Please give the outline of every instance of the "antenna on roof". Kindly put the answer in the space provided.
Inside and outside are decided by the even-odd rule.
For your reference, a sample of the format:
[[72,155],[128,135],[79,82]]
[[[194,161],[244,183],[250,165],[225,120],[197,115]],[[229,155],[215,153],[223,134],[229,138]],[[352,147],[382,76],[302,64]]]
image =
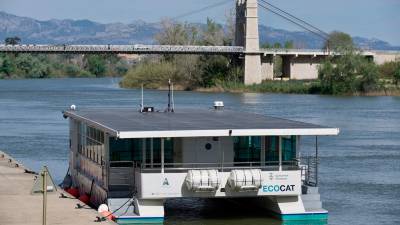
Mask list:
[[144,107],[144,89],[143,91],[144,88],[142,83],[141,88],[141,100],[140,111],[142,114]]
[[167,112],[174,112],[174,108],[173,95],[173,83],[172,85],[170,78],[168,81],[168,105]]
[[175,110],[174,97],[174,86],[172,82],[172,94],[171,92],[172,96],[172,112],[176,111]]

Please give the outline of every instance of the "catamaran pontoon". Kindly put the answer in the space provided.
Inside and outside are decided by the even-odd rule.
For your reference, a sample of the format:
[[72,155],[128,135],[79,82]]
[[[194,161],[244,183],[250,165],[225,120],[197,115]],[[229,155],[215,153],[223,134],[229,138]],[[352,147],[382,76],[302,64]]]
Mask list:
[[150,107],[141,110],[129,109],[77,109],[73,107],[62,114],[70,120],[70,168],[69,173],[72,179],[71,185],[79,190],[81,194],[90,194],[90,201],[94,205],[106,204],[109,211],[114,213],[118,222],[161,222],[164,217],[164,201],[169,198],[195,197],[204,198],[252,198],[284,220],[315,219],[327,219],[327,211],[322,208],[318,192],[316,172],[317,156],[307,163],[299,162],[300,140],[302,136],[338,135],[339,129],[248,113],[225,110],[222,102],[216,102],[215,107],[208,110],[180,110],[174,113],[170,110],[159,112]]

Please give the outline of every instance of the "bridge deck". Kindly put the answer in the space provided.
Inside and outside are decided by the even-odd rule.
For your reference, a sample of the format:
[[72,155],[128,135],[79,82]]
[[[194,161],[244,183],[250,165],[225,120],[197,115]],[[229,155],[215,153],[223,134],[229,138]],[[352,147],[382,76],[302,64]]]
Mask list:
[[243,47],[237,46],[189,46],[167,45],[0,45],[0,52],[7,53],[69,53],[80,54],[78,53],[87,54],[161,54],[168,53],[171,54],[240,54],[244,52]]

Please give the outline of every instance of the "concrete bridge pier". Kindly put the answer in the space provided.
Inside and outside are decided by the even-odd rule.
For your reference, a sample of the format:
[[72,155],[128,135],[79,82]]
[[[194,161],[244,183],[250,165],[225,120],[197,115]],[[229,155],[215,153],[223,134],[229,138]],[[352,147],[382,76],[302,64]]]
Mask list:
[[318,79],[318,68],[322,61],[324,60],[325,56],[303,55],[290,55],[282,57],[283,61],[283,77],[293,80],[309,80]]
[[261,57],[261,74],[262,80],[273,80],[274,78],[274,57],[277,57],[273,55],[265,55]]
[[259,46],[258,14],[258,0],[237,0],[236,11],[236,37],[235,41],[237,46],[245,46],[244,57],[244,81],[245,85],[258,84],[262,82],[263,78],[261,71],[261,58]]

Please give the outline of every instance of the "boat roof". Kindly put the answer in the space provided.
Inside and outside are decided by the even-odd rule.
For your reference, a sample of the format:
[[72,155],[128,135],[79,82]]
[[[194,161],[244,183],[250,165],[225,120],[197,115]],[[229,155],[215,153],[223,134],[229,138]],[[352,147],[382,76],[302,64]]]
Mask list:
[[181,109],[175,112],[156,112],[142,113],[135,109],[81,109],[79,110],[69,110],[63,112],[64,116],[72,118],[102,130],[113,136],[123,139],[128,138],[149,138],[172,137],[212,137],[235,136],[272,136],[295,135],[338,135],[339,129],[279,118],[246,112],[240,112],[223,109],[224,110],[215,110]]

